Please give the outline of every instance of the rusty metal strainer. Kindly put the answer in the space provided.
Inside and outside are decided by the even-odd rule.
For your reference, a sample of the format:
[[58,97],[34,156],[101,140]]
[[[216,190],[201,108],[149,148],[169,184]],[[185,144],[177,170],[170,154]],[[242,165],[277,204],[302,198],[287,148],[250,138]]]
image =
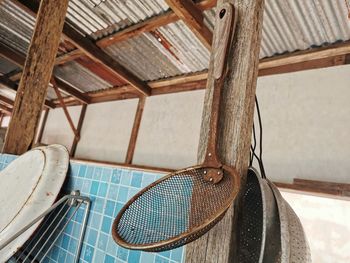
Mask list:
[[247,179],[242,200],[242,205],[238,215],[239,225],[238,256],[239,263],[250,263],[254,262],[258,263],[265,262],[276,262],[280,255],[281,248],[280,237],[280,230],[277,206],[272,191],[268,185],[267,181],[260,176],[256,169],[249,167],[247,175]]
[[273,183],[269,181],[269,185],[273,191],[277,204],[279,215],[280,224],[281,230],[281,257],[279,262],[283,263],[287,263],[291,262],[296,263],[312,263],[310,250],[308,242],[300,220],[294,211],[290,206],[285,200],[277,188]]
[[233,6],[227,3],[217,8],[216,25],[214,32],[214,46],[212,54],[214,58],[214,68],[212,72],[215,82],[213,90],[213,94],[207,150],[205,160],[203,164],[172,173],[150,185],[137,194],[121,209],[112,226],[112,236],[119,245],[131,249],[138,249],[148,251],[160,251],[172,249],[188,243],[200,237],[214,226],[223,216],[235,198],[239,189],[240,179],[235,168],[222,164],[216,153],[217,139],[217,128],[218,124],[221,89],[227,72],[226,67],[225,55],[228,43],[232,40],[235,22],[235,18]]

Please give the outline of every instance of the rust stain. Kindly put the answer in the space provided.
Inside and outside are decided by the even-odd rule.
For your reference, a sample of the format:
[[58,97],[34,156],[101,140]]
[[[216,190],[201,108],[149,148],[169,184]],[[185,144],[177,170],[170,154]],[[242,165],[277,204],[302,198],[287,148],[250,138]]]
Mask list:
[[164,48],[168,50],[171,55],[178,61],[182,63],[180,60],[172,50],[172,48],[174,48],[170,42],[157,30],[153,31],[148,32],[153,35]]

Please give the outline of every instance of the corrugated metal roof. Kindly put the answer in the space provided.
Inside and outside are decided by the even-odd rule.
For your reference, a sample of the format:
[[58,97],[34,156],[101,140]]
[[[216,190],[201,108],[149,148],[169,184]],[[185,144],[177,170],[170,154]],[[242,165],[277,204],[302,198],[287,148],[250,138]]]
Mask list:
[[100,78],[87,69],[83,67],[77,63],[72,61],[62,65],[55,67],[54,72],[55,76],[59,77],[69,83],[76,88],[84,92],[94,91],[97,90],[109,88],[110,84]]
[[6,74],[14,70],[16,70],[19,68],[16,65],[4,58],[3,59],[0,55],[0,73],[2,74]]
[[[350,39],[350,21],[347,16],[347,10],[344,0],[295,0],[291,1],[271,0],[266,0],[263,25],[262,44],[260,58],[269,57],[278,54],[300,50],[304,50],[309,48],[339,41],[345,41]],[[207,10],[205,16],[208,24],[212,26],[214,21],[214,10]]]
[[69,4],[69,10],[68,8],[67,18],[82,30],[86,34],[90,35],[95,39],[101,38],[102,36],[110,34],[130,25],[135,24],[141,21],[164,12],[169,9],[164,0],[149,0],[119,1],[115,0],[111,1],[99,0],[71,0]]
[[179,75],[194,72],[202,71],[208,67],[210,53],[181,20],[178,22],[159,28],[155,34],[149,33],[145,33],[137,37],[120,42],[106,48],[105,51],[111,55],[124,66],[136,74],[140,78],[147,81]]
[[134,38],[120,42],[108,47],[104,50],[118,61],[125,67],[133,72],[137,76],[143,80],[151,80],[168,77],[181,74],[183,73],[178,62],[168,54],[167,50],[156,40],[154,36],[149,33],[146,33]]
[[5,44],[19,51],[25,55],[29,45],[35,23],[35,19],[10,1],[11,0],[5,0],[0,3],[0,41]]

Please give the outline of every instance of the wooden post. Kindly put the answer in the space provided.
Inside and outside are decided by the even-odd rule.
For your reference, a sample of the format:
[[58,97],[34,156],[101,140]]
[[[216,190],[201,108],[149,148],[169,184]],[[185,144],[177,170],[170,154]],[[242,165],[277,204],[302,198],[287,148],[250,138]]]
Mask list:
[[144,97],[140,97],[137,108],[135,116],[134,123],[131,134],[125,162],[127,164],[131,164],[132,162],[137,140],[139,129],[142,117],[146,98],[143,96]]
[[40,129],[39,130],[38,136],[37,139],[37,143],[41,144],[43,134],[46,124],[49,112],[49,110],[47,107],[44,111],[44,114]]
[[[264,0],[219,0],[218,7],[221,3],[228,2],[233,3],[238,12],[238,20],[234,40],[232,46],[228,48],[227,60],[228,60],[229,73],[224,85],[223,92],[220,118],[219,133],[219,143],[218,152],[223,162],[227,164],[235,166],[242,178],[242,184],[244,185],[248,165],[254,110],[254,101],[258,72],[259,54],[260,48]],[[227,263],[230,262],[238,262],[236,255],[236,237],[237,221],[234,212],[240,202],[238,200],[227,212],[223,220],[203,237],[187,246],[186,251],[186,263],[209,262]],[[207,140],[210,114],[210,110],[214,80],[212,75],[213,67],[213,57],[211,55],[209,75],[207,86],[198,153],[198,162],[203,163]]]
[[75,152],[79,141],[80,140],[81,130],[85,117],[87,106],[87,104],[83,104],[81,110],[79,119],[77,127],[77,131],[79,135],[78,139],[76,136],[74,137],[70,152],[70,156],[73,157],[75,156]]
[[68,5],[68,0],[42,0],[36,20],[34,31],[19,86],[15,101],[12,118],[6,134],[3,150],[4,153],[21,154],[27,151],[34,142],[35,134],[40,118],[53,68]]

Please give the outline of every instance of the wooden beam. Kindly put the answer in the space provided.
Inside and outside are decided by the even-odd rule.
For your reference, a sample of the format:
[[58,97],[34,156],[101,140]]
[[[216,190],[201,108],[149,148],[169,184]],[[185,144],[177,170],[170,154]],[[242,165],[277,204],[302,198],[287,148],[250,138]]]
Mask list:
[[13,111],[12,109],[4,105],[0,104],[0,111],[9,115],[12,115]]
[[67,63],[67,62],[75,60],[80,57],[84,54],[80,49],[76,49],[69,52],[57,57],[55,61],[55,65],[59,65]]
[[52,78],[51,83],[53,83],[53,87],[57,97],[60,102],[62,108],[69,124],[76,139],[79,140],[80,138],[80,137],[79,133],[75,127],[75,126],[67,108],[64,101],[62,96],[55,81]]
[[90,97],[86,94],[81,92],[72,86],[68,83],[56,77],[54,78],[55,82],[55,83],[59,89],[67,93],[78,100],[79,101],[84,104],[89,104],[90,102]]
[[341,198],[350,198],[350,184],[339,183],[320,181],[300,179],[294,178],[293,184],[281,183],[274,183],[280,188],[300,192],[307,193],[320,196],[329,197],[329,196]]
[[133,126],[129,142],[127,153],[125,161],[126,164],[131,164],[133,159],[135,149],[138,135],[142,117],[146,99],[145,97],[140,97],[139,100],[136,112]]
[[14,104],[14,101],[2,95],[0,95],[0,99],[1,103],[8,107],[13,108]]
[[[146,96],[150,95],[151,91],[147,84],[140,79],[127,69],[119,63],[112,57],[106,53],[95,44],[92,40],[87,37],[85,37],[77,31],[77,30],[67,23],[64,23],[63,32],[65,38],[75,46],[81,50],[84,54],[100,64],[101,67],[104,67],[109,70],[111,74],[113,74],[122,79]],[[37,12],[38,7],[36,2],[32,0],[31,1],[25,0],[15,0],[17,4],[21,6],[25,9],[29,9],[33,15]]]
[[21,54],[13,49],[0,42],[0,56],[8,60],[19,67],[22,68],[25,62],[25,55]]
[[[115,33],[101,39],[96,42],[99,47],[104,48],[118,42],[120,42],[130,38],[135,37],[143,33],[153,31],[161,27],[171,23],[177,22],[180,18],[172,11],[168,11],[163,14],[152,17],[141,22],[121,30]],[[196,3],[196,8],[202,11],[210,9],[216,6],[216,0],[207,0]]]
[[48,108],[44,110],[44,114],[43,118],[38,134],[37,139],[37,143],[39,143],[39,145],[42,141],[42,139],[44,131],[46,125],[49,112],[49,109]]
[[348,55],[338,55],[338,56],[322,58],[313,60],[294,63],[293,64],[281,65],[276,67],[268,68],[264,68],[259,70],[259,76],[264,76],[280,74],[296,72],[301,71],[331,67],[336,66],[349,64],[349,60],[347,58]]
[[40,118],[42,108],[44,104],[48,86],[52,72],[57,51],[59,44],[62,29],[68,5],[68,0],[55,1],[53,0],[42,0],[37,17],[33,35],[29,49],[15,101],[12,118],[7,131],[4,145],[3,152],[14,154],[22,154],[29,150],[35,138],[35,134]]
[[[233,3],[239,14],[233,42],[227,49],[226,59],[227,67],[227,76],[224,81],[218,137],[218,153],[224,163],[235,167],[241,177],[242,187],[244,187],[249,160],[249,152],[253,122],[256,86],[257,78],[263,16],[264,0],[219,0],[218,6],[223,3]],[[225,263],[238,261],[236,248],[238,244],[237,238],[238,234],[237,219],[237,213],[235,213],[239,208],[241,198],[239,196],[232,207],[228,209],[225,216],[216,226],[200,239],[186,246],[186,263],[199,262],[203,263],[210,262]],[[210,61],[210,68],[205,98],[198,154],[198,163],[203,163],[207,143],[212,96],[213,87],[215,84],[215,80],[211,73],[214,63],[215,50],[213,50]]]
[[[85,117],[86,113],[87,105],[85,104],[83,104],[81,110],[77,127],[77,131],[79,134],[79,138],[81,134],[81,131]],[[74,137],[72,145],[70,151],[70,156],[73,157],[75,156],[76,149],[79,141],[76,137]]]
[[211,49],[212,39],[212,33],[204,23],[204,17],[202,11],[196,7],[192,0],[166,0],[166,2],[174,12],[189,28],[209,51]]
[[262,59],[259,64],[259,69],[275,68],[281,66],[298,63],[308,61],[315,60],[343,55],[350,54],[350,40],[342,43],[336,44],[332,44],[324,47],[316,48],[312,48],[307,50],[288,53],[283,55],[280,55],[269,58]]

